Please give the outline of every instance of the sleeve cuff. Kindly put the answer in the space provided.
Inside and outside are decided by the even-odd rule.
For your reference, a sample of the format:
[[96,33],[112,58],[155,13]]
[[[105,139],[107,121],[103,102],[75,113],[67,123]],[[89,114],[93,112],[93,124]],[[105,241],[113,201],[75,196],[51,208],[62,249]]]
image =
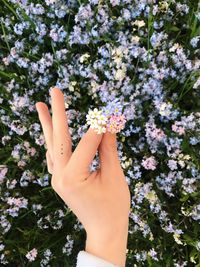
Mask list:
[[78,253],[77,260],[77,266],[75,267],[117,267],[117,265],[115,265],[109,262],[91,254],[85,251],[81,251]]

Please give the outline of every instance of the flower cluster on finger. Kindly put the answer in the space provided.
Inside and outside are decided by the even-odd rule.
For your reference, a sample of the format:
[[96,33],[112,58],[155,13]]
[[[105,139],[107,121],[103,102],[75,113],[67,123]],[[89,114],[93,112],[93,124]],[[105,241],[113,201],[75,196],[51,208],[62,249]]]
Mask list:
[[105,133],[106,132],[106,128],[107,118],[106,116],[102,114],[102,111],[96,108],[93,110],[90,109],[87,115],[86,116],[87,124],[91,126],[92,130],[93,128],[97,134]]
[[86,116],[87,124],[91,126],[92,130],[93,128],[97,134],[105,133],[107,131],[113,133],[117,133],[124,129],[125,124],[126,120],[124,114],[122,114],[122,106],[116,98],[114,101],[108,103],[106,106],[99,110],[95,107],[92,111],[91,108]]

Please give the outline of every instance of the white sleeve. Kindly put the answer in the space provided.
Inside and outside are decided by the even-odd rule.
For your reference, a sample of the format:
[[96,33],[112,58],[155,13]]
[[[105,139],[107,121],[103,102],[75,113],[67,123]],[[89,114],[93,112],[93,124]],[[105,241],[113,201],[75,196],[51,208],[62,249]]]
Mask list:
[[77,263],[76,267],[117,267],[117,266],[105,260],[95,256],[85,251],[80,251],[78,254],[77,259]]

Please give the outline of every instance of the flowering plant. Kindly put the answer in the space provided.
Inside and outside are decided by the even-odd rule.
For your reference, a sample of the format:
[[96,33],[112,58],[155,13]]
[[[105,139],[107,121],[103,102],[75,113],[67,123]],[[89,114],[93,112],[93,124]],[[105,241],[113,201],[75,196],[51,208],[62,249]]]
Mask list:
[[[127,266],[156,266],[170,266],[179,267],[200,265],[200,237],[199,233],[200,213],[200,86],[199,34],[200,8],[198,1],[180,0],[157,1],[153,0],[99,0],[0,0],[0,174],[1,197],[0,218],[0,266],[75,266],[77,253],[84,248],[84,232],[81,224],[51,188],[50,179],[45,158],[44,138],[35,107],[37,101],[49,102],[49,89],[57,85],[63,92],[65,96],[69,127],[75,147],[89,125],[99,133],[107,131],[118,134],[118,148],[120,160],[132,194],[129,227],[129,240],[127,250]],[[90,169],[96,170],[99,160],[97,155]]]

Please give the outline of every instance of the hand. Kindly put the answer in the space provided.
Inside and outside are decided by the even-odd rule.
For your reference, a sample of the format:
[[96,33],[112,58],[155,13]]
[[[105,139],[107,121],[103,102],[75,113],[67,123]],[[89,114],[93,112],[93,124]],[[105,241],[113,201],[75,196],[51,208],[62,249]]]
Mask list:
[[[52,104],[52,120],[46,104],[42,102],[37,102],[36,106],[44,134],[47,147],[46,155],[48,170],[52,175],[51,184],[53,188],[78,218],[85,228],[87,235],[105,244],[118,233],[122,235],[126,235],[128,224],[131,198],[129,188],[124,175],[118,156],[116,134],[112,134],[108,132],[104,134],[97,134],[93,129],[89,128],[80,141],[76,149],[72,152],[72,143],[67,121],[67,115],[65,111],[64,98],[63,93],[57,88],[53,88],[51,92]],[[91,173],[89,167],[95,157],[97,150],[99,151],[100,165],[100,169]],[[87,177],[87,181],[83,179]]]

